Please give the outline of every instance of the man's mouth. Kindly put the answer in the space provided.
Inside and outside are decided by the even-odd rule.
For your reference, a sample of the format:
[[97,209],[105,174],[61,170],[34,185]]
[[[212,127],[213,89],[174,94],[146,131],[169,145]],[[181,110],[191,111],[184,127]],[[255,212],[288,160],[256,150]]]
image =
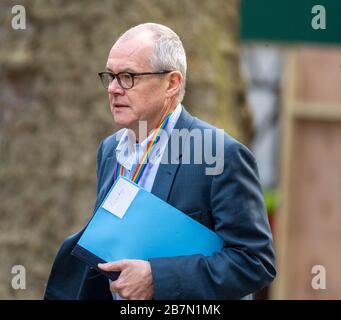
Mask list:
[[115,103],[114,102],[113,107],[118,109],[122,108],[126,108],[130,106],[123,104]]

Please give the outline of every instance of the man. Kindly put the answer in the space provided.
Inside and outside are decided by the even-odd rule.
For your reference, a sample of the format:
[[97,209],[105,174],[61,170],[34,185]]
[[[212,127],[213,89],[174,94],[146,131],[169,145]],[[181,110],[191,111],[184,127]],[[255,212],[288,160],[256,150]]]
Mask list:
[[[126,259],[98,265],[102,270],[120,272],[118,279],[109,283],[108,279],[99,272],[90,268],[70,254],[81,235],[82,231],[66,239],[56,257],[45,293],[45,299],[143,299],[239,299],[251,294],[270,283],[275,278],[274,255],[272,238],[260,189],[255,161],[249,150],[225,133],[221,145],[217,145],[218,129],[190,115],[181,104],[185,90],[186,68],[186,56],[180,39],[173,31],[162,25],[147,23],[131,28],[119,38],[110,51],[105,72],[100,73],[101,80],[108,91],[110,107],[114,120],[123,129],[102,141],[97,156],[97,198],[94,210],[100,205],[113,183],[117,172],[131,179],[153,138],[153,129],[158,128],[163,120],[167,120],[164,138],[159,140],[150,154],[142,176],[138,183],[146,189],[217,233],[224,241],[224,247],[210,256],[197,255],[152,258],[147,261]],[[184,154],[195,154],[195,144],[190,136],[193,131],[203,134],[207,131],[213,132],[210,146],[215,145],[215,152],[221,162],[213,174],[207,174],[209,165],[185,160]],[[175,151],[169,147],[176,130],[187,130],[176,158],[171,153],[166,162],[167,153]],[[141,123],[145,124],[145,130],[141,130]],[[208,149],[204,142],[204,152]]]

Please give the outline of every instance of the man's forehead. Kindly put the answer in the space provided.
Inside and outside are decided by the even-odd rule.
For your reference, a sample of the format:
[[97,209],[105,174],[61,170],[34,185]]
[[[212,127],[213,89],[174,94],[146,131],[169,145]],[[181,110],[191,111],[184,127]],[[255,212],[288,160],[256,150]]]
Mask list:
[[147,37],[140,35],[142,36],[136,36],[125,39],[119,39],[113,46],[110,51],[108,58],[108,63],[112,63],[119,60],[121,61],[134,62],[140,64],[144,64],[149,63],[150,59],[154,46],[154,42],[151,37]]
[[150,51],[153,49],[154,45],[154,41],[151,33],[149,32],[139,32],[139,33],[122,37],[122,38],[118,39],[111,49],[109,53],[116,53],[116,51],[124,51],[126,55],[127,54],[132,54],[130,55],[137,54],[137,53]]

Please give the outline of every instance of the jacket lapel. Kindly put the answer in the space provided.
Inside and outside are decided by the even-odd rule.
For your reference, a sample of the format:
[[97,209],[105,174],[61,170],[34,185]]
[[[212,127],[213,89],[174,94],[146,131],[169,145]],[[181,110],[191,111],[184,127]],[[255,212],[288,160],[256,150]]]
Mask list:
[[[182,156],[182,150],[188,137],[188,134],[194,119],[185,109],[182,105],[182,111],[178,120],[172,132],[171,136],[168,141],[166,151],[163,156],[157,172],[151,192],[158,197],[165,201],[168,201],[169,194],[180,163],[180,160]],[[172,158],[171,153],[172,147],[171,149],[172,136],[174,139],[174,129],[178,130],[185,129],[189,129],[183,136],[183,140],[180,140],[178,154],[176,161],[172,164],[171,162]]]

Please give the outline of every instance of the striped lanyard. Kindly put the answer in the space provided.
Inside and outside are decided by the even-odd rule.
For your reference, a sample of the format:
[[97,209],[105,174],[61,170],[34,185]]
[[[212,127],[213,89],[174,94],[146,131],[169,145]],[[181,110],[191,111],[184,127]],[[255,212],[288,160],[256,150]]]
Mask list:
[[[158,140],[162,129],[164,129],[167,124],[172,113],[171,111],[165,118],[161,123],[159,127],[155,130],[151,139],[149,142],[140,162],[139,163],[134,174],[133,175],[131,180],[135,183],[138,184],[144,172],[147,165],[147,161],[146,160]],[[115,181],[119,178],[117,177],[123,176],[123,171],[124,169],[122,165],[117,161],[116,166],[114,173]]]

